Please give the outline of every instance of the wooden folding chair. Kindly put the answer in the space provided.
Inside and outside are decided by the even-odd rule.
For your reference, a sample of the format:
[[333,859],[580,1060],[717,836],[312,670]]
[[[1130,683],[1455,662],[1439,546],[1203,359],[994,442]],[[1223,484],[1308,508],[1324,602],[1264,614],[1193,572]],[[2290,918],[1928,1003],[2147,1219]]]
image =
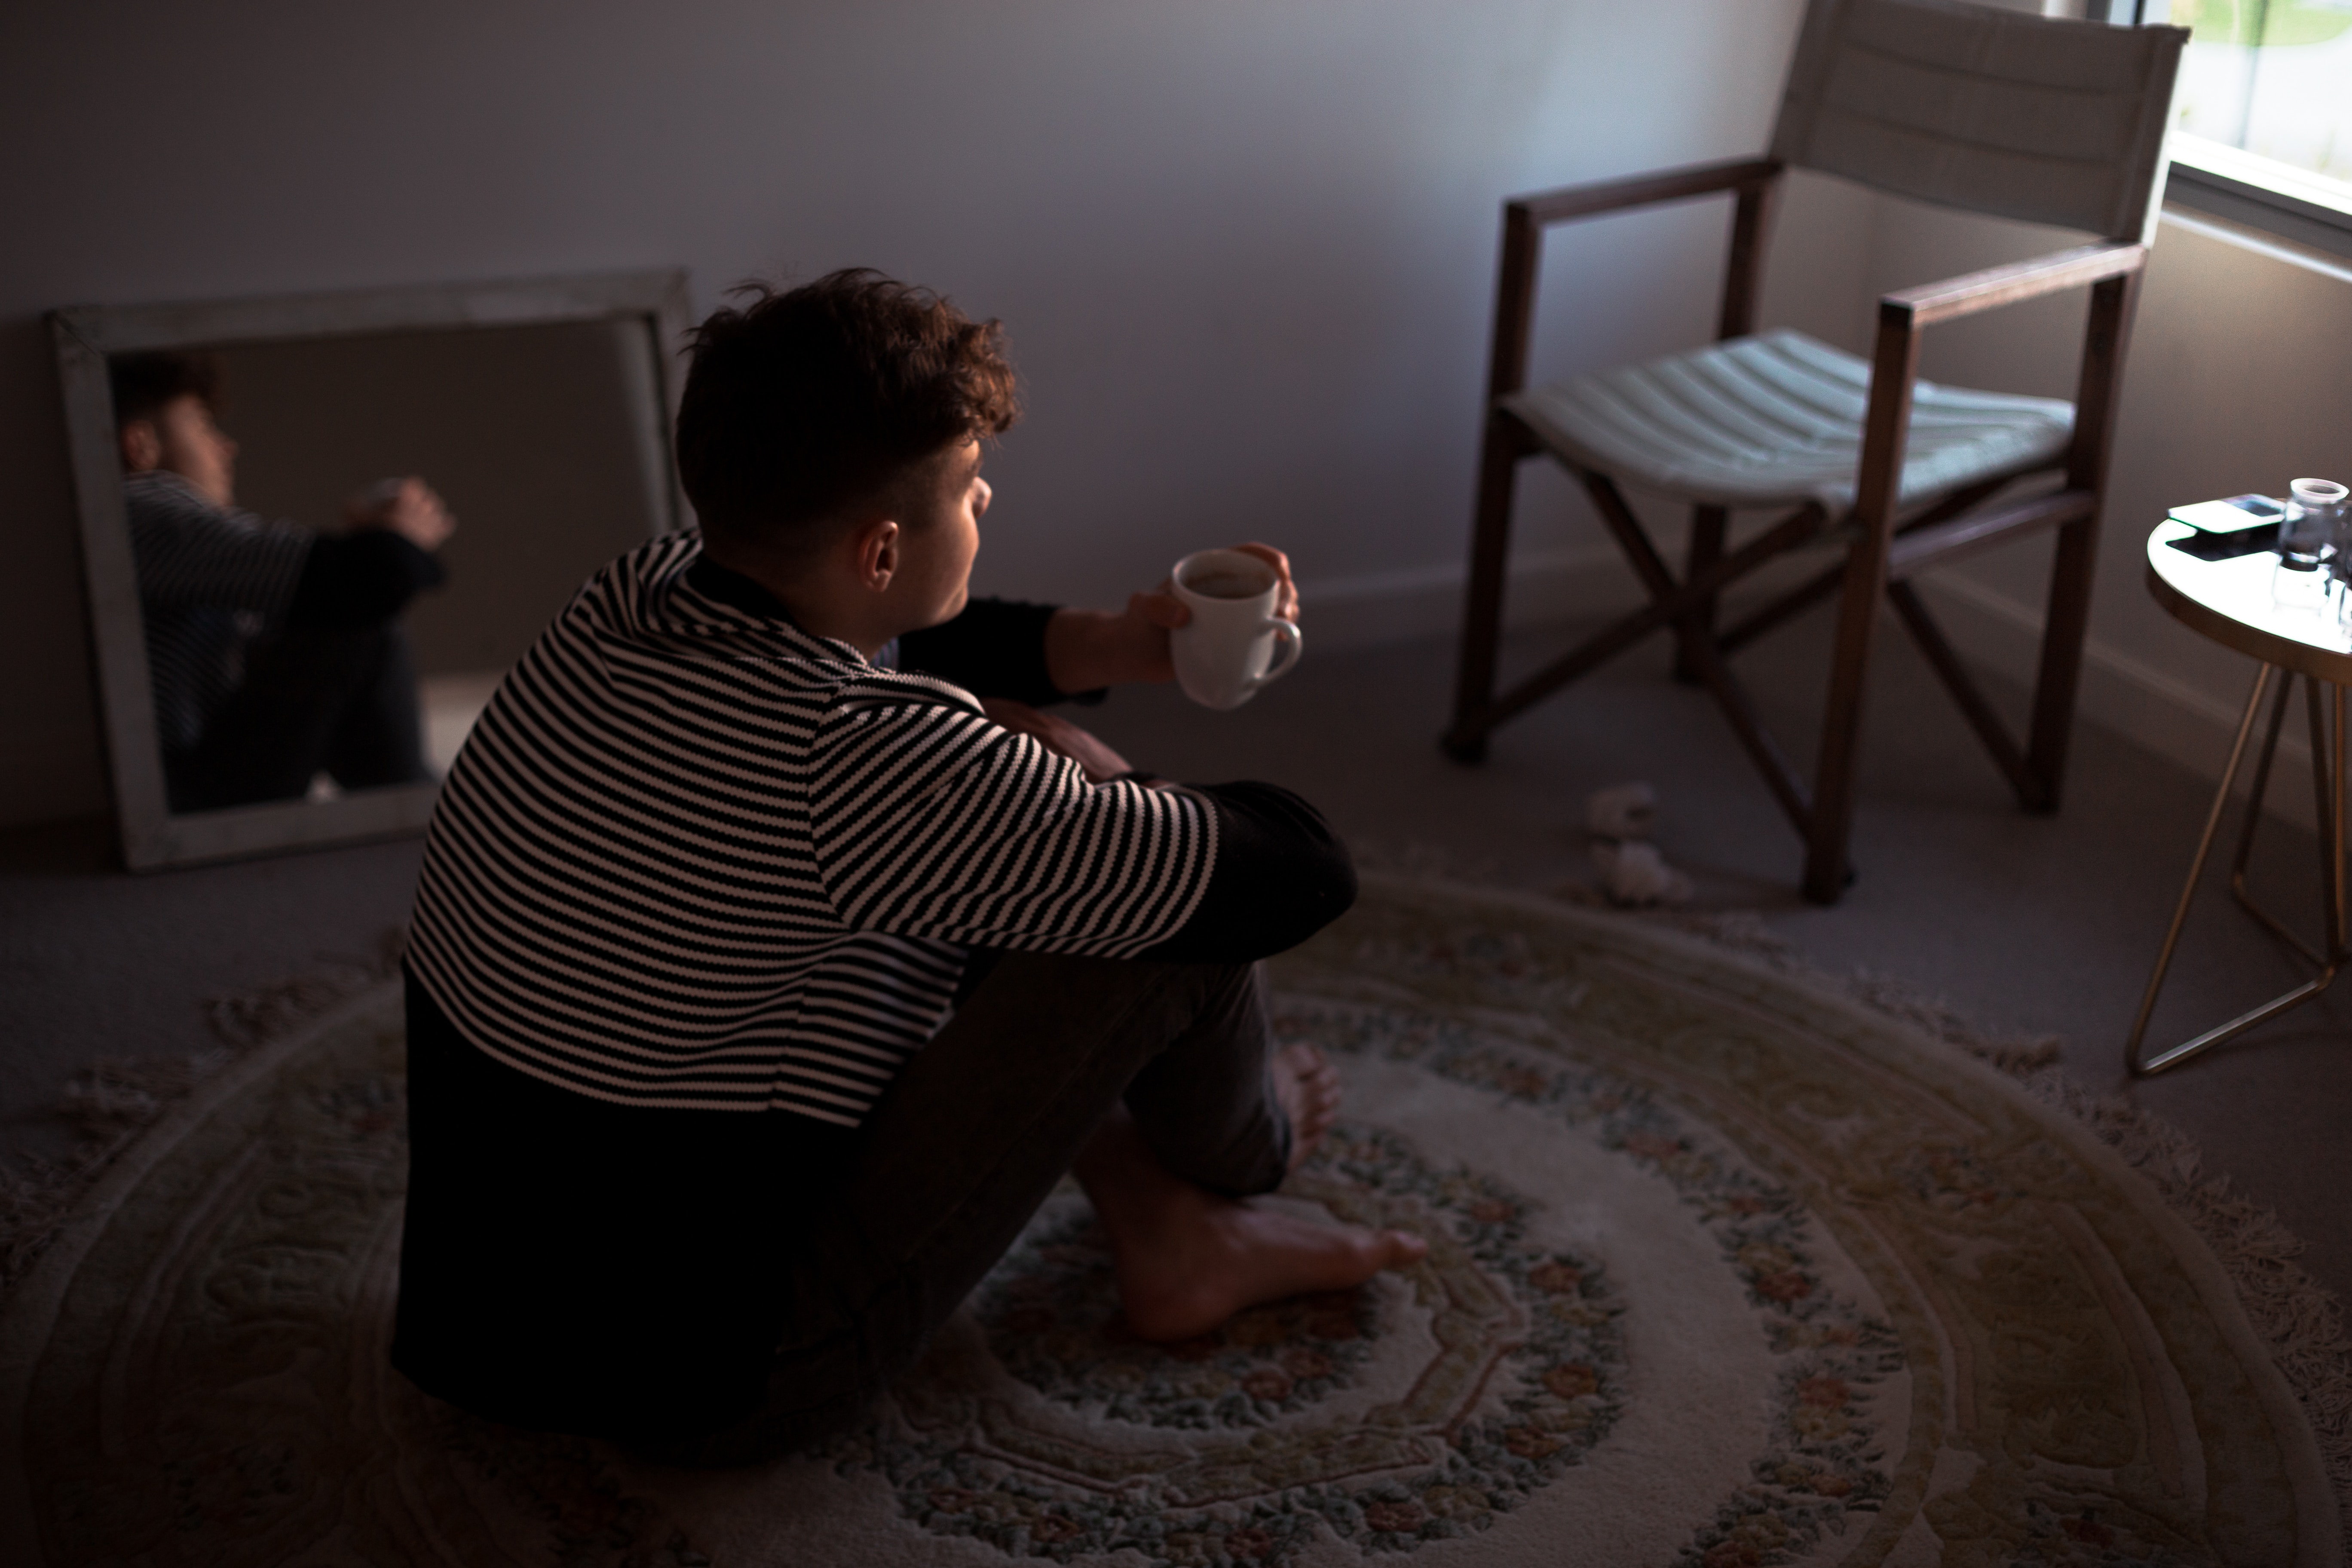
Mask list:
[[[1657,630],[1677,638],[1677,670],[1709,689],[1806,845],[1804,895],[1834,903],[1846,885],[1858,727],[1879,598],[1888,599],[2028,811],[2058,807],[2088,608],[2116,391],[2163,175],[2166,119],[2186,29],[2058,21],[1944,0],[1814,0],[1804,24],[1769,155],[1517,197],[1506,203],[1486,422],[1454,720],[1441,743],[1457,761],[1479,762],[1498,726]],[[2101,241],[1884,297],[1869,363],[1790,331],[1752,335],[1767,221],[1781,174],[1803,166],[1940,205],[2092,231]],[[1530,391],[1525,372],[1542,230],[1566,220],[1724,192],[1737,198],[1716,343]],[[1540,453],[1578,479],[1639,576],[1650,603],[1497,696],[1495,683],[1517,467]],[[1974,683],[1910,583],[1928,565],[2043,528],[2058,533],[2030,730],[2021,746]],[[1932,324],[2081,285],[2093,290],[2075,403],[1937,387],[1916,378],[1921,331]],[[1725,658],[1810,605],[1835,597],[1840,614],[1818,764],[1811,789],[1768,731]],[[1788,550],[1828,545],[1843,557],[1723,629],[1716,625],[1722,591]],[[1625,501],[1621,482],[1693,505],[1685,570],[1676,576]],[[1775,508],[1780,518],[1734,548],[1727,523],[1732,508]],[[2040,472],[2062,475],[2056,488],[2015,500],[2011,482]]]

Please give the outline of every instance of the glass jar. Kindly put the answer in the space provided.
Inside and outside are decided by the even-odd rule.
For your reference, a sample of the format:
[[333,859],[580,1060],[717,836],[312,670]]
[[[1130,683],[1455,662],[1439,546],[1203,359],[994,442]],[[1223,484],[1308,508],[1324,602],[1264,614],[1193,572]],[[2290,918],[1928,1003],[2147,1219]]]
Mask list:
[[2279,563],[2273,577],[2273,597],[2279,607],[2318,611],[2343,597],[2335,586],[2346,556],[2340,536],[2347,487],[2338,482],[2317,479],[2293,479],[2280,526],[2278,547]]

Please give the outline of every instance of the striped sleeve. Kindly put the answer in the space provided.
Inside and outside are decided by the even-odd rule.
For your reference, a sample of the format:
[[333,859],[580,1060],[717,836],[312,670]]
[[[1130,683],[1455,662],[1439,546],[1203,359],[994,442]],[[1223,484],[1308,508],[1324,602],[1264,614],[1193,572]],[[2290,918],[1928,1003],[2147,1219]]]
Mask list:
[[819,763],[812,784],[812,837],[822,883],[840,920],[853,929],[969,944],[1117,958],[1132,957],[1182,928],[1205,893],[1217,854],[1217,814],[1201,798],[1128,782],[1092,784],[1075,763],[954,701],[909,701],[902,689],[883,695],[853,683],[826,711],[813,751]]
[[265,524],[252,514],[216,508],[173,476],[142,475],[125,484],[126,506],[142,598],[151,609],[244,610],[272,619],[282,615],[291,602],[316,535],[289,523]]

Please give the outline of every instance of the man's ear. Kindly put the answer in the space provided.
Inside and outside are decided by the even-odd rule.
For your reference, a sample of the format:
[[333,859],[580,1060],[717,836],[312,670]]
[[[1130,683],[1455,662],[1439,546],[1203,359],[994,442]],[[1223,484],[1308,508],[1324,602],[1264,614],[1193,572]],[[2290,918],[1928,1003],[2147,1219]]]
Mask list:
[[854,566],[859,586],[877,594],[887,591],[899,565],[900,528],[897,521],[880,516],[857,524],[851,535]]
[[163,444],[155,422],[150,418],[136,418],[123,423],[119,431],[120,450],[126,470],[134,473],[151,471],[160,465],[163,455]]

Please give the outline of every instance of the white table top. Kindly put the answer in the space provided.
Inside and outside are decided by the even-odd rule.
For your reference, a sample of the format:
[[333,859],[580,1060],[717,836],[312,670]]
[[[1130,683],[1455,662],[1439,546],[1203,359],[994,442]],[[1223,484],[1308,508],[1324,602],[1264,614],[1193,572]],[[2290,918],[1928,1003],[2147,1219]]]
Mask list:
[[2280,606],[2273,599],[2273,578],[2278,563],[2275,552],[2267,549],[2225,560],[2207,561],[2172,547],[2172,542],[2197,536],[2189,526],[2168,519],[2150,533],[2147,545],[2149,592],[2167,610],[2196,630],[2251,657],[2336,684],[2352,684],[2352,641],[2339,626],[2332,604],[2317,612]]

